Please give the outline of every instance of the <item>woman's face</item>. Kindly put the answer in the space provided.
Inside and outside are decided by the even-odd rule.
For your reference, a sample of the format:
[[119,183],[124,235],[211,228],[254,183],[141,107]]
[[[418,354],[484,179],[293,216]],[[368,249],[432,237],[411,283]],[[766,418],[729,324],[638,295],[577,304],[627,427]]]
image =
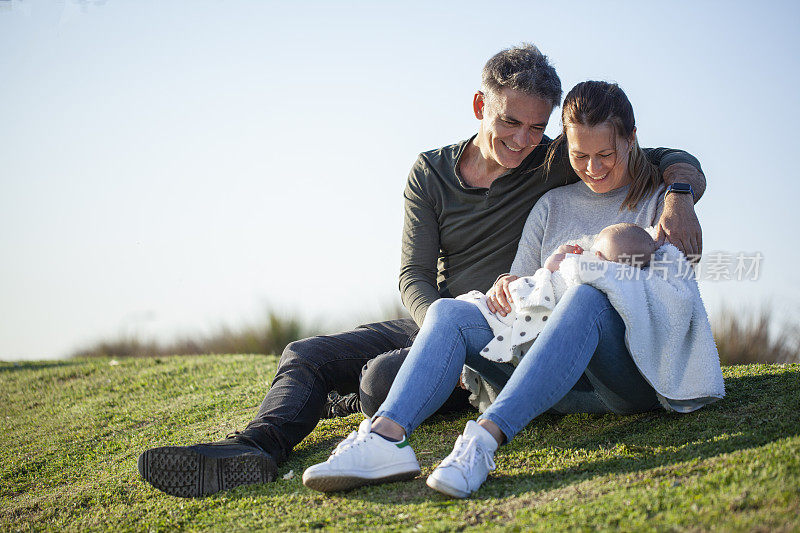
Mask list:
[[587,126],[579,124],[567,124],[565,128],[570,164],[583,182],[595,193],[605,193],[627,185],[631,182],[631,177],[628,171],[628,162],[632,140],[627,140],[616,135],[616,141],[613,126],[609,121],[596,126]]

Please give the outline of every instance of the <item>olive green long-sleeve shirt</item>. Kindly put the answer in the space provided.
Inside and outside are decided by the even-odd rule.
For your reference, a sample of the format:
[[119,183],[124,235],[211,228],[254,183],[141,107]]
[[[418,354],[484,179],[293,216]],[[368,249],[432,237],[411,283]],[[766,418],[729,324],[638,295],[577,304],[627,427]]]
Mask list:
[[[409,175],[405,191],[405,217],[403,230],[399,286],[403,303],[417,323],[421,325],[428,308],[437,298],[457,296],[474,289],[486,291],[492,286],[497,276],[508,271],[513,261],[525,222],[534,204],[546,192],[555,187],[580,181],[571,168],[556,164],[546,178],[542,165],[550,139],[545,137],[520,166],[503,174],[487,188],[467,186],[458,171],[458,161],[472,138],[455,144],[420,154]],[[645,149],[648,159],[663,171],[674,163],[688,163],[700,169],[699,161],[686,152],[665,148]]]

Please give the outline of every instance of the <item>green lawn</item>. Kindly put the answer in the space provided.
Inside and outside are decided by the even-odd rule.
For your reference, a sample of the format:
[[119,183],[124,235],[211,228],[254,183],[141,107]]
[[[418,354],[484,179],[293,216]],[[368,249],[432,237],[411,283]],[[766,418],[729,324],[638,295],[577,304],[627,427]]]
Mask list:
[[[380,529],[457,530],[468,528],[527,530],[800,530],[800,365],[749,365],[723,368],[729,397],[689,416],[656,412],[633,416],[542,416],[496,455],[497,469],[473,499],[450,500],[424,486],[424,478],[330,495],[307,491],[299,480],[305,466],[324,460],[336,442],[358,426],[361,416],[323,422],[278,471],[281,476],[293,471],[295,476],[271,484],[246,487],[200,500],[177,499],[158,492],[140,479],[135,464],[140,451],[153,446],[215,440],[244,425],[254,413],[276,368],[276,357],[237,355],[121,360],[118,365],[106,359],[0,364],[0,530],[129,530]],[[472,413],[465,412],[455,417],[434,419],[410,437],[425,475],[445,456]]]

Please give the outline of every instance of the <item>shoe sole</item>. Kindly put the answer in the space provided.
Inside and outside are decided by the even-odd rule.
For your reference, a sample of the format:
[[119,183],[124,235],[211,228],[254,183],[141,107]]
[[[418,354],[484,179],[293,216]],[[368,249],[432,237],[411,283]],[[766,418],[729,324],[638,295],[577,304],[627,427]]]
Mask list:
[[409,480],[415,478],[420,475],[421,471],[417,470],[395,474],[388,476],[377,478],[366,478],[354,476],[335,475],[314,477],[310,478],[303,478],[303,484],[310,489],[322,492],[326,492],[345,491],[357,488],[362,486]]
[[449,485],[436,478],[429,476],[426,481],[427,486],[439,492],[452,497],[463,499],[470,496],[472,492],[465,492]]
[[278,470],[272,459],[264,455],[252,454],[229,457],[209,457],[184,447],[162,447],[148,450],[142,453],[137,462],[138,468],[142,477],[156,488],[170,495],[189,498],[203,497],[220,491],[227,490],[243,485],[267,483],[275,479]]

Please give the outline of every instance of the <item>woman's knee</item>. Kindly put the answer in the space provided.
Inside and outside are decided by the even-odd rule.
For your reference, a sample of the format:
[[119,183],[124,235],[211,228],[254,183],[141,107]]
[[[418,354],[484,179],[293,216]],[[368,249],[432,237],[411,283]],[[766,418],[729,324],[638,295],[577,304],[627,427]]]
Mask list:
[[434,323],[440,324],[457,325],[466,318],[471,316],[476,313],[480,316],[480,312],[474,304],[462,300],[458,300],[450,298],[442,298],[433,302],[426,313],[425,324]]
[[613,308],[605,293],[590,285],[584,284],[569,287],[557,304],[555,311],[566,316],[571,316],[575,313],[587,316]]
[[577,301],[584,302],[588,301],[605,300],[607,301],[607,296],[600,290],[588,284],[579,284],[571,287],[567,289],[559,303]]

